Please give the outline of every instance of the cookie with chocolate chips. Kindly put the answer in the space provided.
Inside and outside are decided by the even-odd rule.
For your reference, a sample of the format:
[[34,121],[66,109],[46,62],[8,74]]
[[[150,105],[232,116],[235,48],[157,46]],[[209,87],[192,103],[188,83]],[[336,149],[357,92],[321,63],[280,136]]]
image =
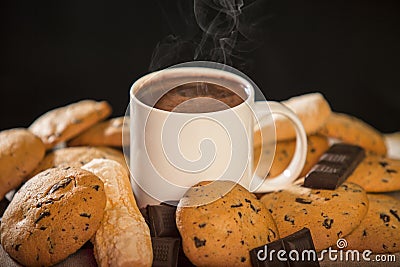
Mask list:
[[34,121],[29,128],[34,134],[41,138],[46,148],[49,149],[55,146],[57,144],[69,140],[98,122],[109,116],[111,112],[111,106],[105,101],[98,102],[93,100],[84,100],[72,104],[49,111],[44,114]]
[[14,259],[25,266],[49,266],[61,261],[76,251],[92,237],[99,227],[103,217],[106,200],[103,182],[96,176],[90,172],[78,168],[67,167],[49,169],[37,175],[24,184],[16,194],[3,215],[0,228],[1,232],[1,244],[6,252]]
[[119,117],[117,118],[113,118],[109,120],[102,122],[98,123],[68,142],[68,146],[105,146],[122,147],[122,137],[124,128],[124,124],[125,120],[129,120],[129,117]]
[[180,201],[177,209],[176,218],[176,223],[182,239],[185,254],[195,266],[251,266],[249,251],[254,248],[273,241],[279,239],[279,235],[274,221],[265,206],[251,193],[241,186],[229,181],[217,181],[209,183],[204,182],[192,187]]
[[387,151],[384,136],[377,130],[363,121],[353,116],[347,114],[337,113],[332,113],[326,121],[324,125],[319,131],[319,133],[328,137],[339,139],[347,143],[357,145],[362,147],[368,151],[372,151],[380,155],[386,155]]
[[360,186],[350,183],[344,183],[335,190],[328,190],[312,189],[299,186],[293,185],[283,190],[264,195],[260,200],[269,210],[276,222],[281,237],[287,236],[305,227],[309,228],[317,251],[319,251],[335,244],[338,239],[348,234],[358,226],[366,214],[368,209],[368,200],[366,192]]
[[400,190],[400,160],[392,159],[382,156],[375,155],[370,153],[358,166],[347,180],[357,184],[364,188],[367,192],[371,192],[375,193],[382,192],[387,192]]
[[364,250],[370,250],[374,253],[392,253],[400,251],[400,200],[392,197],[380,194],[375,195],[373,194],[368,194],[369,203],[369,207],[367,215],[361,223],[352,233],[345,237],[347,241],[347,245],[346,249],[357,250],[361,251]]
[[20,186],[26,176],[36,168],[39,163],[43,158],[45,154],[45,148],[41,140],[29,131],[26,129],[19,128],[15,129],[5,130],[0,132],[0,200],[4,197],[7,192]]

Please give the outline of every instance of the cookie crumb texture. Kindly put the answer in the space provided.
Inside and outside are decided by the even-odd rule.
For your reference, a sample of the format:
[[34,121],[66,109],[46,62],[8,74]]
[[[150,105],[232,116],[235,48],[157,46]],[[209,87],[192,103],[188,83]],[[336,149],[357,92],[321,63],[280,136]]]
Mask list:
[[350,183],[344,183],[335,190],[312,189],[298,186],[291,186],[286,189],[264,195],[260,200],[269,210],[276,222],[280,234],[283,238],[305,227],[309,228],[317,251],[324,249],[336,244],[337,239],[343,237],[348,234],[358,226],[366,215],[368,208],[368,200],[366,192],[360,186]]
[[[273,219],[266,208],[255,196],[240,185],[235,185],[230,192],[215,201],[205,205],[200,206],[184,207],[178,206],[177,211],[177,225],[182,238],[184,252],[191,262],[197,266],[251,266],[249,251],[254,248],[273,241],[279,239],[279,234],[277,228]],[[203,186],[204,183],[197,185],[200,192],[206,198],[213,186]],[[228,188],[233,186],[231,181],[216,181],[211,183],[216,186],[220,186],[225,184]]]
[[49,169],[37,175],[28,181],[16,194],[3,216],[1,226],[1,243],[7,253],[20,263],[26,266],[49,266],[59,262],[78,250],[81,246],[91,238],[99,227],[103,216],[106,201],[103,182],[98,177],[91,173],[77,168],[69,167]]

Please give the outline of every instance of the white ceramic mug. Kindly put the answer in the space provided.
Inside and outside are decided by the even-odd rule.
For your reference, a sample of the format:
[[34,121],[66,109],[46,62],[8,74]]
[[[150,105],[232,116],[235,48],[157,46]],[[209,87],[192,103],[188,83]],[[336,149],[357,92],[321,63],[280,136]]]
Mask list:
[[[230,71],[207,67],[194,67],[190,65],[167,69],[146,75],[135,82],[132,86],[130,94],[130,162],[132,187],[139,207],[166,201],[179,200],[190,187],[201,181],[230,180],[239,183],[250,191],[259,193],[281,189],[290,184],[296,179],[304,166],[307,149],[307,140],[305,131],[300,121],[294,113],[286,107],[279,103],[270,101],[264,103],[266,107],[262,113],[262,119],[258,118],[254,112],[254,84],[236,73]],[[296,150],[291,162],[286,170],[277,177],[270,179],[261,178],[254,174],[253,167],[253,139],[254,129],[258,127],[266,128],[271,127],[271,138],[264,136],[263,140],[267,140],[275,146],[275,131],[271,113],[283,115],[293,122],[297,135]],[[159,109],[153,107],[157,100],[164,94],[174,87],[191,82],[202,82],[218,84],[235,92],[243,99],[242,103],[234,107],[212,112],[200,113],[186,113],[172,112]]]

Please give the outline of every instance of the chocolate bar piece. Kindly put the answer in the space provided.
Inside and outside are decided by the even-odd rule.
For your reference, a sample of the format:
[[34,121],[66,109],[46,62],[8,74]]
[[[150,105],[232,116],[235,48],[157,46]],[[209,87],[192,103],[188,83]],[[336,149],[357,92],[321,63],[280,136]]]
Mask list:
[[148,221],[150,230],[152,236],[159,237],[179,237],[179,233],[176,224],[175,216],[176,210],[176,206],[164,205],[155,205],[153,206],[147,206]]
[[173,238],[165,237],[161,238],[157,237],[152,237],[153,258],[153,262],[152,267],[169,267],[178,266],[178,258],[180,247],[180,238]]
[[328,149],[321,157],[318,162],[305,177],[304,186],[305,187],[316,189],[325,189],[334,190],[344,182],[352,173],[357,166],[365,157],[365,153],[364,149],[358,146],[346,144],[335,144]]
[[318,267],[319,265],[318,258],[312,239],[310,232],[308,228],[303,228],[303,229],[286,237],[256,248],[250,251],[251,262],[253,267],[271,266],[278,267],[283,266],[288,267]]

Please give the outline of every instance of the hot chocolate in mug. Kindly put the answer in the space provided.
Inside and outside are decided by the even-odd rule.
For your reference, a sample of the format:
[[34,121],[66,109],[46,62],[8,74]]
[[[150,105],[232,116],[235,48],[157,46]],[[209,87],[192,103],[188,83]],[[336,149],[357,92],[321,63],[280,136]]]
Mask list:
[[[257,102],[257,112],[255,112],[255,89],[262,93],[249,78],[234,68],[221,64],[209,62],[189,62],[146,75],[132,84],[130,95],[130,152],[129,159],[132,188],[139,207],[162,202],[179,200],[190,187],[202,181],[230,180],[240,184],[251,192],[260,193],[278,190],[292,183],[298,176],[304,166],[307,150],[307,140],[305,131],[299,119],[291,110],[279,103],[271,101]],[[272,114],[282,115],[292,121],[297,135],[295,152],[289,167],[278,176],[266,179],[255,174],[253,166],[253,136],[255,129],[262,128],[264,145],[273,146],[270,150],[274,152],[276,140]],[[273,155],[267,159],[269,167],[272,163]]]

